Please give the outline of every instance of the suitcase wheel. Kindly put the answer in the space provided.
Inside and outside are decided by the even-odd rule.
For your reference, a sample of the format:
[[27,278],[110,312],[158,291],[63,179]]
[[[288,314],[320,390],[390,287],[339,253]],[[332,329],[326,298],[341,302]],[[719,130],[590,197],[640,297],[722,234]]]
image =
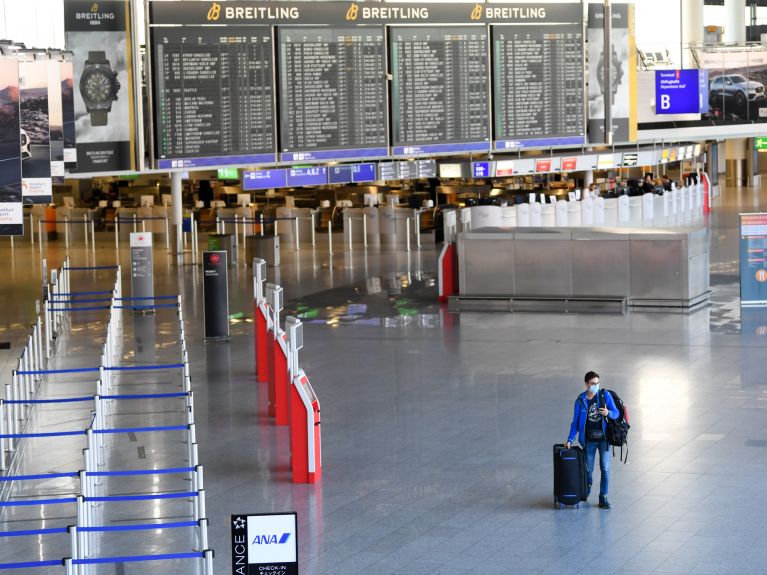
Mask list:
[[579,509],[579,504],[576,504],[575,507],[577,509]]

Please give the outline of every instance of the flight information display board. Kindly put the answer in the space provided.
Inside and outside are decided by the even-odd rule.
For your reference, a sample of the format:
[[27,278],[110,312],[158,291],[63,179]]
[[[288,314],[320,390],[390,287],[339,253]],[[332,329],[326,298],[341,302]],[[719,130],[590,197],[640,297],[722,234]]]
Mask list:
[[280,112],[280,160],[291,161],[375,157],[387,157],[388,151],[384,29],[380,27],[279,28]]
[[467,26],[420,27],[391,27],[389,33],[391,50],[393,155],[404,155],[476,151],[486,151],[490,148],[488,91],[487,28]]
[[580,5],[574,5],[573,22],[561,23],[546,22],[547,26],[519,25],[498,25],[492,27],[493,55],[493,91],[495,116],[494,135],[494,147],[500,150],[563,145],[580,145],[586,142],[582,13]]
[[273,70],[272,31],[269,26],[230,26],[225,30],[215,27],[185,26],[153,29],[153,79],[155,131],[155,155],[159,168],[182,168],[233,164],[274,162],[276,158]]

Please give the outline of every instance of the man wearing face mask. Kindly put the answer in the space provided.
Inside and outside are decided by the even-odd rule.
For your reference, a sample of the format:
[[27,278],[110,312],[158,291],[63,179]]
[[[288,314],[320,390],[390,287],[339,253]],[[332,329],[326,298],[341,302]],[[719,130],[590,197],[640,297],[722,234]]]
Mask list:
[[599,386],[601,381],[597,372],[589,371],[584,377],[586,390],[578,396],[575,402],[573,418],[566,446],[569,450],[578,433],[579,442],[584,448],[587,471],[588,493],[590,492],[593,481],[593,473],[597,450],[599,454],[601,476],[599,502],[599,508],[609,509],[610,505],[607,499],[609,484],[610,462],[609,447],[606,438],[607,418],[615,419],[619,418],[620,414],[610,393],[606,391],[600,393]]

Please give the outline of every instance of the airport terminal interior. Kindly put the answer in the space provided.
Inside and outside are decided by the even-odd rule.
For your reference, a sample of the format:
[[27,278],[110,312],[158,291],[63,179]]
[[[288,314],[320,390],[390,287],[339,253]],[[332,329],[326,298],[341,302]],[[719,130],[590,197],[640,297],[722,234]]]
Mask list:
[[0,345],[0,570],[33,575],[319,575],[736,574],[764,572],[762,496],[767,468],[767,103],[767,6],[754,0],[530,1],[476,3],[220,0],[0,0]]

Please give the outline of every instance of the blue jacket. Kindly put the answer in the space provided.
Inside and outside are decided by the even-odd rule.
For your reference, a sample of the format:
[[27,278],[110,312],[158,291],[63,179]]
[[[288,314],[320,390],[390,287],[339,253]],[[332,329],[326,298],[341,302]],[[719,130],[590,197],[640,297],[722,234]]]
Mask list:
[[[573,415],[568,441],[573,443],[577,431],[579,443],[585,446],[585,428],[587,419],[588,403],[586,396],[586,390],[575,399]],[[616,420],[620,414],[610,393],[605,390],[604,395],[605,406],[609,411],[609,417]],[[603,432],[606,434],[607,422],[603,416],[602,421]]]

